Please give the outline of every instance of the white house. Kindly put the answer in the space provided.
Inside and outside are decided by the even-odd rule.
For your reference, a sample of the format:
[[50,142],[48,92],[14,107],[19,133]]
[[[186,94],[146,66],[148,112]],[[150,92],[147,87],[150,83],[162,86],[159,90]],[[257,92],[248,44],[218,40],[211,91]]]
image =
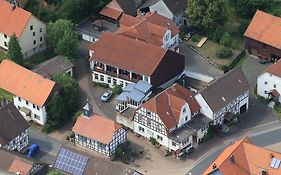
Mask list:
[[179,26],[186,25],[186,21],[184,17],[184,12],[187,7],[187,0],[146,0],[146,2],[140,7],[140,11],[145,13],[146,12],[156,12],[165,17],[170,19],[174,21],[177,26]]
[[116,34],[121,35],[132,38],[167,49],[176,50],[179,44],[179,34],[180,32],[175,23],[170,19],[160,15],[156,12],[151,13],[141,14],[135,17],[134,17],[127,15],[123,15],[120,20],[120,27]]
[[140,105],[144,102],[147,101],[152,92],[151,93],[151,88],[152,86],[146,82],[140,80],[135,84],[129,84],[121,90],[123,90],[123,91],[116,99],[116,109],[117,113],[116,118],[117,123],[118,123],[124,126],[133,130],[133,119],[135,112]]
[[134,132],[148,139],[152,138],[156,139],[159,144],[168,151],[172,153],[176,158],[187,152],[191,149],[198,146],[198,144],[202,139],[207,132],[207,129],[211,120],[199,112],[200,111],[200,107],[193,95],[190,91],[183,87],[178,84],[173,84],[172,86],[156,96],[144,103],[136,112],[134,119]]
[[116,85],[120,85],[124,87],[130,83],[135,83],[142,80],[150,84],[154,87],[160,86],[165,88],[173,83],[184,70],[184,61],[185,63],[184,55],[138,40],[129,37],[103,32],[100,39],[90,46],[90,67],[92,71],[92,77],[94,82],[105,83],[112,87]]
[[27,146],[29,142],[28,139],[28,130],[29,126],[25,119],[22,116],[12,102],[5,104],[1,103],[0,108],[0,121],[1,125],[0,130],[0,147],[13,151],[20,151]]
[[75,135],[75,143],[83,146],[93,150],[108,157],[113,158],[115,155],[116,148],[121,144],[125,142],[127,138],[127,134],[125,129],[124,129],[116,122],[100,116],[92,114],[92,108],[88,102],[83,108],[83,113],[78,118],[72,130]]
[[281,102],[280,94],[281,90],[281,62],[279,61],[273,64],[269,67],[262,73],[257,77],[257,94],[265,98],[274,99],[277,101]]
[[11,61],[4,59],[0,64],[0,88],[13,94],[14,95],[13,100],[14,104],[16,107],[24,117],[28,121],[32,120],[42,125],[46,124],[47,116],[46,109],[45,107],[46,103],[50,97],[57,88],[56,84],[52,81],[44,78],[40,75],[33,72]]
[[232,120],[235,114],[241,114],[247,111],[249,106],[249,90],[250,88],[246,78],[242,70],[239,68],[230,71],[220,78],[213,81],[206,87],[199,92],[195,97],[197,101],[201,107],[201,113],[208,117],[212,120],[214,125],[218,124],[222,124],[224,120],[228,121]]
[[3,50],[7,50],[10,37],[14,34],[17,36],[19,43],[21,47],[24,58],[29,57],[45,49],[46,49],[46,43],[45,39],[46,33],[46,25],[29,12],[19,7],[15,6],[4,0],[0,0],[0,7],[1,11],[0,16],[0,46]]

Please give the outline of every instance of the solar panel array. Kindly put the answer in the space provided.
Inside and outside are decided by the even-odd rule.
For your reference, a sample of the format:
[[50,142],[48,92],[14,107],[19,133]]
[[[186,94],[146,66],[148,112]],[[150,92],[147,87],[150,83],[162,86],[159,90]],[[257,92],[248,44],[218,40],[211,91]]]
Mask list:
[[61,148],[55,163],[54,166],[56,168],[65,172],[75,175],[83,175],[83,173],[87,164],[88,160],[88,157],[73,152],[65,149],[63,148]]
[[280,165],[280,161],[281,162],[279,159],[273,158],[272,159],[270,166],[271,168],[278,169]]

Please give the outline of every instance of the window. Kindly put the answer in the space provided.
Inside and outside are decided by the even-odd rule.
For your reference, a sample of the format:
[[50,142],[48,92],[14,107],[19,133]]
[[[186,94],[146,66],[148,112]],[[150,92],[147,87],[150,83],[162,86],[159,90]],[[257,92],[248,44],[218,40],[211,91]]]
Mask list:
[[111,77],[108,77],[107,80],[108,83],[111,84]]
[[98,80],[98,74],[95,73],[94,75],[94,79],[97,80]]
[[36,40],[34,40],[33,42],[34,46],[36,44]]
[[117,84],[117,80],[115,79],[113,79],[113,83],[114,85]]
[[186,108],[184,106],[183,111],[184,114],[186,112]]
[[39,28],[39,32],[41,33],[42,32],[42,28]]
[[4,38],[7,38],[7,36],[8,35],[4,34]]
[[265,81],[265,85],[267,85],[267,81]]
[[36,107],[33,103],[33,107],[35,110]]
[[33,36],[35,36],[35,32],[33,32]]
[[267,94],[267,91],[265,89],[264,93]]
[[34,114],[34,118],[38,120],[40,120],[40,116],[39,116],[36,114]]
[[188,117],[185,117],[185,121],[187,121]]
[[144,132],[144,128],[143,128],[139,126],[139,131],[140,131]]
[[44,38],[40,37],[40,41],[44,40],[42,39]]
[[8,47],[7,42],[4,42],[4,46],[7,47]]
[[36,106],[37,110],[39,110],[39,106]]
[[274,84],[274,88],[276,88],[276,84]]
[[157,139],[162,141],[163,139],[163,137],[162,137],[158,135],[157,134]]
[[104,81],[104,76],[102,75],[100,75],[100,80],[103,81]]
[[18,100],[21,101],[21,99],[22,98],[18,97]]
[[178,145],[174,142],[172,142],[172,145],[174,146]]
[[29,103],[30,102],[26,101],[26,105],[29,105]]
[[143,76],[143,81],[148,82],[148,76]]
[[30,28],[30,30],[33,30],[33,25],[31,25]]

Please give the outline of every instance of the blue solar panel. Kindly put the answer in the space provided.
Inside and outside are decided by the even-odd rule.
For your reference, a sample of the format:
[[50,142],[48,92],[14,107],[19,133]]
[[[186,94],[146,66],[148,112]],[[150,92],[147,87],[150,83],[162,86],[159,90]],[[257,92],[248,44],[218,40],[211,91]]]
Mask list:
[[88,160],[88,157],[81,155],[65,149],[63,148],[62,147],[57,157],[54,167],[65,172],[75,175],[83,175],[83,173],[87,164]]

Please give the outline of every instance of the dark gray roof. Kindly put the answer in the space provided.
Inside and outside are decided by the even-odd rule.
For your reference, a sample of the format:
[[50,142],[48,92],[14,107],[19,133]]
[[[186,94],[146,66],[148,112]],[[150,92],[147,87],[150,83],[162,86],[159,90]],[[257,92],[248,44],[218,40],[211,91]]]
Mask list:
[[207,117],[203,114],[201,113],[199,113],[195,115],[190,122],[187,123],[188,126],[193,129],[197,131],[199,130],[210,123],[211,121],[211,119]]
[[179,13],[180,11],[184,11],[187,7],[187,1],[189,0],[163,0],[163,1],[172,13],[175,14]]
[[121,8],[125,14],[133,16],[136,16],[137,14],[137,9],[133,0],[116,0]]
[[46,78],[52,79],[53,76],[58,73],[62,73],[69,69],[73,67],[73,64],[66,58],[68,57],[62,56],[56,56],[52,58],[43,62],[35,67],[33,70],[35,72],[41,75]]
[[29,127],[28,123],[26,121],[17,109],[11,101],[10,103],[9,103],[1,108],[0,109],[0,121],[1,125],[0,130],[0,144],[5,145],[11,141],[13,139],[24,131]]
[[222,108],[244,93],[250,89],[249,85],[245,76],[241,68],[237,68],[237,69],[232,70],[227,73],[222,77],[216,80],[212,81],[210,85],[203,89],[200,93],[212,110],[215,112],[219,111]]
[[[184,11],[187,7],[187,0],[162,0],[166,5],[167,7],[174,15],[180,12],[180,11]],[[154,5],[155,4],[161,0],[146,0],[141,6],[140,8],[143,8]]]

